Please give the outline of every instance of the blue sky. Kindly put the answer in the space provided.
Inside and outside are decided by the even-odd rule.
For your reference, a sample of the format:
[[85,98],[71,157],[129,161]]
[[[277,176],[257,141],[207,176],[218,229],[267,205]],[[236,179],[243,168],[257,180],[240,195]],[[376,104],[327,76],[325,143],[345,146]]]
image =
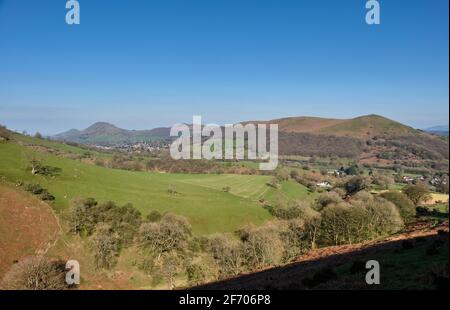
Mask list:
[[51,134],[73,128],[84,128],[96,121],[108,121],[125,128],[140,129],[171,125],[177,122],[190,122],[194,114],[201,114],[205,122],[226,123],[252,119],[266,119],[298,115],[346,118],[373,113],[380,114],[419,128],[448,124],[449,99],[448,78],[448,0],[381,0],[381,25],[371,27],[365,23],[365,2],[361,0],[134,0],[79,0],[81,7],[81,24],[76,26],[65,25],[65,0],[0,0],[0,122],[14,129]]

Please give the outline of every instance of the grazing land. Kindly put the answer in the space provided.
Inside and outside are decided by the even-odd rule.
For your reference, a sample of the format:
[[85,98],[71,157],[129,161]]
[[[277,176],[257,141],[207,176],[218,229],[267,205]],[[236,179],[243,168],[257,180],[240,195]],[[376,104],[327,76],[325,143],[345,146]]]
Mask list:
[[[25,146],[12,142],[2,142],[0,146],[2,157],[0,164],[0,175],[12,182],[31,182],[40,184],[56,197],[54,206],[57,211],[61,212],[68,209],[74,199],[80,199],[92,197],[101,202],[114,201],[121,205],[130,203],[145,215],[154,210],[162,212],[173,212],[187,217],[193,227],[194,233],[201,234],[219,232],[233,231],[248,223],[261,224],[272,216],[258,203],[258,199],[278,199],[274,189],[270,188],[267,184],[271,176],[221,175],[198,175],[155,173],[128,171],[106,168],[42,152],[37,152]],[[41,160],[44,164],[61,168],[61,175],[54,177],[45,177],[32,174],[28,166],[28,160],[32,157]],[[307,194],[306,188],[298,183],[288,182],[282,185],[281,196],[301,198]],[[70,151],[82,152],[74,147],[70,147]],[[229,186],[231,191],[225,192],[223,188]],[[174,189],[173,193],[169,193],[170,188]]]

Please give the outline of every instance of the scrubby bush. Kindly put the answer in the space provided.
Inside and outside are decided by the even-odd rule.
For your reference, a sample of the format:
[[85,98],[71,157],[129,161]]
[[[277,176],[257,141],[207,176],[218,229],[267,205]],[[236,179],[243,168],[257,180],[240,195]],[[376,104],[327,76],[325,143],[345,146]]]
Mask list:
[[179,194],[178,193],[176,189],[176,186],[172,184],[170,184],[168,190],[167,189],[168,194],[173,195]]
[[54,196],[47,191],[45,190],[40,196],[39,194],[40,199],[44,201],[53,201],[55,200],[55,196]]
[[98,221],[109,224],[114,231],[120,236],[122,246],[127,246],[131,244],[136,233],[142,221],[142,217],[140,212],[130,204],[127,204],[121,207],[117,207],[114,203],[112,206],[107,212],[98,213],[96,217]]
[[55,199],[55,197],[51,194],[44,188],[40,185],[38,184],[28,183],[24,185],[24,189],[29,192],[39,197],[41,200],[46,201],[54,201]]
[[345,188],[348,194],[353,194],[365,189],[370,185],[370,181],[367,177],[361,176],[356,176],[354,177],[353,177],[345,183]]
[[184,217],[168,213],[163,216],[160,221],[156,222],[144,223],[140,226],[138,233],[138,243],[141,249],[154,254],[159,257],[164,253],[174,250],[177,251],[181,251],[187,248],[187,243],[188,239],[191,235],[191,227],[187,220]]
[[213,234],[209,240],[208,251],[213,257],[217,265],[219,273],[219,278],[224,278],[230,276],[239,274],[243,270],[244,264],[244,259],[243,248],[242,243],[224,234]]
[[104,268],[108,269],[113,267],[116,265],[121,248],[120,243],[120,239],[117,233],[114,232],[110,225],[103,224],[96,228],[95,232],[91,238],[91,243],[97,268]]
[[44,165],[39,161],[35,159],[34,159],[30,161],[30,163],[32,174],[34,174],[53,177],[60,175],[62,171],[62,169],[58,167],[48,166],[50,165]]
[[377,173],[379,174],[374,174],[372,177],[372,183],[384,189],[388,189],[390,185],[394,183],[394,179],[390,176],[383,174]]
[[316,200],[314,205],[316,210],[320,211],[324,208],[329,205],[337,204],[343,201],[340,195],[336,192],[331,192],[325,193],[320,195]]
[[69,222],[70,230],[73,234],[82,235],[91,235],[94,229],[97,222],[93,208],[98,205],[94,198],[89,198],[82,201],[76,203],[71,212],[69,216]]
[[266,184],[269,186],[273,188],[278,189],[281,187],[281,184],[279,179],[275,177],[274,177]]
[[289,180],[290,174],[289,170],[288,170],[285,168],[281,168],[276,171],[276,177],[280,182]]
[[211,276],[211,272],[208,267],[208,266],[202,263],[189,263],[186,268],[186,272],[188,279],[189,284],[193,286],[202,284],[203,283]]
[[155,222],[159,221],[162,217],[162,214],[158,211],[157,210],[153,210],[146,216],[146,220],[150,222]]
[[426,201],[432,198],[429,192],[425,187],[417,185],[408,185],[403,189],[403,193],[417,206],[420,202],[425,201]]
[[294,180],[296,180],[300,175],[297,169],[293,169],[295,170],[291,170],[290,175],[290,177]]
[[301,219],[294,219],[289,221],[285,221],[283,225],[280,228],[280,238],[283,244],[283,251],[282,262],[288,262],[302,254],[311,249],[311,237],[310,233],[309,228],[305,220]]
[[282,240],[281,240],[278,228],[273,225],[268,225],[254,229],[248,231],[243,240],[243,252],[245,263],[250,270],[258,269],[269,265],[278,264],[282,261],[284,249]]
[[223,186],[222,191],[227,193],[231,191],[231,187],[227,186],[225,187],[224,188]]
[[181,272],[182,268],[182,260],[175,251],[165,252],[160,262],[160,272],[161,276],[165,279],[169,289],[175,289],[175,279],[177,275]]
[[70,214],[69,219],[70,229],[72,233],[84,236],[88,236],[92,234],[96,226],[100,224],[108,224],[112,231],[114,231],[120,238],[121,247],[126,247],[132,244],[135,235],[142,221],[141,213],[130,204],[127,204],[121,207],[117,206],[114,202],[107,202],[102,204],[98,204],[95,199],[89,198],[88,199],[76,202]]
[[11,139],[11,132],[4,126],[0,125],[0,141],[3,140],[7,141]]
[[9,272],[4,277],[0,285],[0,289],[11,290],[60,290],[68,288],[65,281],[65,264],[61,262],[51,261],[42,256],[33,256],[24,259],[13,266]]
[[43,193],[44,189],[39,184],[35,184],[29,183],[24,185],[24,189],[29,192],[35,195],[38,195]]

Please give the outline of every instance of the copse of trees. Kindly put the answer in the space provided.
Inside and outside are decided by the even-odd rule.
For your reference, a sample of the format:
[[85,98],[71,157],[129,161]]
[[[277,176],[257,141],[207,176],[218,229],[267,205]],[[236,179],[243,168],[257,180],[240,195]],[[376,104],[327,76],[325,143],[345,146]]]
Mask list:
[[93,233],[96,225],[101,224],[109,224],[114,231],[120,234],[122,242],[125,245],[129,244],[132,240],[134,235],[142,221],[141,213],[130,204],[119,207],[113,202],[107,202],[99,205],[96,200],[92,198],[89,198],[84,200],[76,202],[69,217],[69,223],[71,232],[75,234],[89,236]]
[[306,219],[313,215],[314,211],[311,207],[310,203],[306,201],[291,201],[287,202],[281,201],[274,206],[268,208],[270,213],[277,218],[287,220],[301,217]]
[[99,205],[96,200],[91,198],[76,202],[69,216],[69,225],[71,233],[83,236],[91,236],[90,239],[97,267],[100,268],[112,268],[115,264],[122,248],[126,247],[132,244],[137,231],[142,221],[141,213],[130,204],[127,204],[121,207],[117,206],[114,202],[107,202]]
[[337,245],[351,243],[357,243],[393,233],[399,230],[403,227],[403,222],[397,209],[393,204],[383,199],[377,198],[373,198],[365,201],[354,200],[349,203],[343,202],[327,206],[321,213],[320,241],[322,245]]
[[385,199],[395,204],[395,205],[398,209],[402,218],[406,223],[411,222],[414,218],[416,214],[416,208],[414,204],[408,197],[408,196],[401,192],[395,191],[389,191],[381,194],[380,196]]

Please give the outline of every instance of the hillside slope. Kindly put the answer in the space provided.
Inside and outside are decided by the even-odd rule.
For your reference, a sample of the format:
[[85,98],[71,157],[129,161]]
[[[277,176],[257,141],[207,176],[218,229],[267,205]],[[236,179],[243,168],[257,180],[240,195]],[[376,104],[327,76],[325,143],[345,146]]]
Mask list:
[[377,136],[394,136],[408,134],[419,134],[419,131],[395,121],[378,115],[366,115],[350,119],[331,119],[315,117],[292,117],[272,120],[261,122],[268,124],[278,124],[280,132],[293,133],[307,133],[329,135],[342,136],[365,139]]
[[[447,266],[447,290],[448,288],[448,245],[448,221],[436,227],[430,222],[394,236],[365,243],[326,247],[314,250],[300,257],[293,263],[283,266],[249,274],[245,274],[229,279],[199,286],[192,289],[215,290],[244,290],[315,289],[429,289],[443,288],[435,286],[442,285],[433,278],[433,272],[438,272]],[[365,263],[370,260],[376,260],[380,263],[381,281],[380,286],[370,286],[365,283]],[[428,250],[434,248],[433,254]]]
[[51,207],[31,195],[13,187],[0,183],[0,278],[16,262],[27,256],[39,253],[43,254],[56,239],[60,231],[58,222],[52,211]]

